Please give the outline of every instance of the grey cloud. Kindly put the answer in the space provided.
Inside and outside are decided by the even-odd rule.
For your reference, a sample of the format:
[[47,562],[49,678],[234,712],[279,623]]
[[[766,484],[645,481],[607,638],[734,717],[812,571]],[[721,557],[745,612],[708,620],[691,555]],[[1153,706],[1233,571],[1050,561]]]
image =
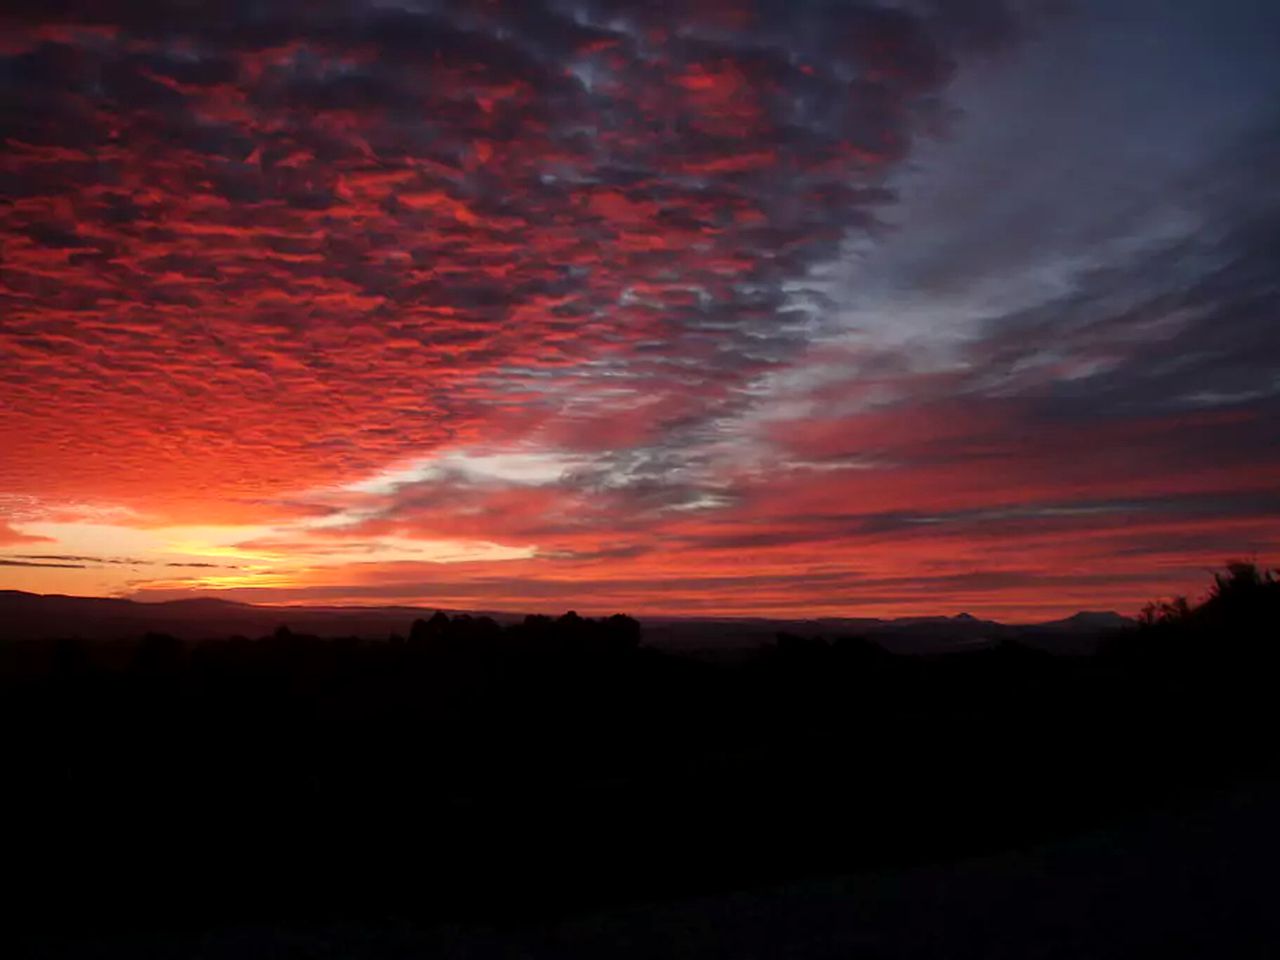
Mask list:
[[12,560],[0,558],[0,566],[70,569],[86,569],[86,564],[52,563],[17,560]]

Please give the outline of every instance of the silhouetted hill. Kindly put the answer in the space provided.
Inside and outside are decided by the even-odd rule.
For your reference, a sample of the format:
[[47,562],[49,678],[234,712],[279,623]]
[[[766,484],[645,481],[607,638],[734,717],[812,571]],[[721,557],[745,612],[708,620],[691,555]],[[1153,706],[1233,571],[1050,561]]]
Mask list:
[[[326,636],[353,636],[379,640],[404,631],[407,623],[418,617],[429,617],[437,608],[309,606],[271,607],[207,598],[149,602],[0,591],[0,636],[15,639],[73,636],[85,639],[111,640],[135,637],[146,632],[163,632],[189,641],[238,634],[249,636],[269,633],[283,624],[298,632]],[[646,618],[647,641],[651,646],[709,654],[731,655],[770,643],[777,633],[867,636],[894,652],[928,654],[993,645],[1003,640],[1020,640],[1058,652],[1091,652],[1099,636],[1135,622],[1117,614],[1082,612],[1064,620],[1032,625],[1008,625],[963,614],[952,617],[920,617],[885,620],[870,618],[824,618],[809,620],[754,618]],[[473,616],[488,616],[502,623],[517,622],[524,614],[472,610]],[[1067,633],[1076,639],[1070,644],[1062,642]]]
[[1062,632],[1087,632],[1101,630],[1115,630],[1135,626],[1136,619],[1123,616],[1113,611],[1081,611],[1065,619],[1033,625],[1036,630],[1052,630]]
[[[77,637],[93,640],[131,639],[147,632],[168,633],[188,641],[234,635],[252,636],[269,633],[282,625],[320,636],[355,636],[384,639],[392,633],[403,632],[414,618],[429,615],[435,611],[408,607],[258,606],[213,598],[197,598],[143,603],[126,599],[42,595],[7,590],[0,593],[0,636],[12,639],[37,639],[51,637]],[[519,619],[508,615],[504,620]]]
[[808,620],[646,618],[646,639],[653,645],[712,657],[724,656],[770,642],[777,632],[828,637],[859,636],[871,639],[893,653],[926,655],[989,648],[1002,642],[1017,641],[1056,654],[1073,655],[1092,653],[1109,633],[1136,625],[1136,621],[1116,614],[1081,613],[1067,619],[1034,624],[1009,624],[980,619],[966,613],[951,617],[917,617],[886,620],[871,618],[820,618]]

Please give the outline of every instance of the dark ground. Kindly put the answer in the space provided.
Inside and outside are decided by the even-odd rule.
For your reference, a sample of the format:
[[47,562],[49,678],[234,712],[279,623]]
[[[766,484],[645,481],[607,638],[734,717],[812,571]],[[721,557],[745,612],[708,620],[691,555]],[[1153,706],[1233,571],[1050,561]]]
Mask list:
[[1124,957],[1280,957],[1274,920],[1280,778],[1274,731],[1280,728],[1280,583],[1247,565],[1234,565],[1201,607],[1172,606],[1109,638],[1093,657],[1057,657],[1015,641],[941,657],[894,655],[868,638],[784,635],[749,660],[710,663],[647,648],[633,619],[532,618],[520,624],[439,614],[395,640],[325,639],[292,633],[191,643],[158,634],[118,641],[0,641],[0,730],[5,730],[1,931],[19,956],[306,957]]
[[64,960],[96,958],[239,960],[266,958],[421,958],[528,960],[728,958],[732,960],[918,958],[997,960],[1140,958],[1274,958],[1280,951],[1277,865],[1280,861],[1280,785],[1264,782],[1150,812],[1119,825],[992,856],[593,912],[549,923],[504,926],[453,924],[430,929],[399,918],[341,923],[210,925],[174,934],[99,935],[89,939],[46,936],[22,944],[11,956]]

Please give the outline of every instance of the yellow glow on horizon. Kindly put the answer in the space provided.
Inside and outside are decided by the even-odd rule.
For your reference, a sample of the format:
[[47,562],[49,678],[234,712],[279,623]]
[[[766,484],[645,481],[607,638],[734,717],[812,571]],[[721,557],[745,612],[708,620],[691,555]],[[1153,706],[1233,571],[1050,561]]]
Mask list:
[[22,565],[5,566],[5,587],[46,593],[129,594],[142,587],[218,591],[250,587],[287,588],[304,584],[310,571],[351,565],[402,562],[449,564],[530,559],[537,554],[534,546],[510,546],[489,541],[446,539],[417,539],[392,534],[348,539],[295,520],[274,525],[141,526],[120,523],[47,520],[22,523],[20,532],[47,540],[8,545],[0,550],[0,558],[13,558]]

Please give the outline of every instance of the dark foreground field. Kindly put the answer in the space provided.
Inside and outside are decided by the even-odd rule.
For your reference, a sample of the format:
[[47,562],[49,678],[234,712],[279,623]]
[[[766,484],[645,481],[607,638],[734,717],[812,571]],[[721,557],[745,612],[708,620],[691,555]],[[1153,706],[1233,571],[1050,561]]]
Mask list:
[[646,649],[634,620],[535,619],[504,628],[483,619],[437,617],[393,641],[326,640],[289,634],[188,645],[163,635],[126,643],[30,642],[5,645],[3,707],[6,750],[6,934],[28,952],[187,956],[851,956],[1126,956],[1139,944],[1186,956],[1263,956],[1275,945],[1262,910],[1275,888],[1277,585],[1243,566],[1221,577],[1202,608],[1155,611],[1146,627],[1111,636],[1096,657],[1059,658],[1012,643],[951,657],[896,657],[864,639],[784,636],[757,657],[730,664],[701,662]]
[[705,896],[611,908],[555,920],[512,925],[470,924],[425,925],[403,915],[294,922],[216,922],[171,931],[42,936],[19,945],[22,954],[47,958],[200,958],[204,960],[258,960],[262,958],[449,958],[453,960],[648,960],[652,958],[859,960],[938,958],[985,960],[1249,957],[1272,958],[1280,941],[1280,915],[1275,908],[1275,864],[1280,861],[1280,787],[1273,784],[1241,786],[1222,794],[1157,810],[1110,827],[994,855],[912,868],[890,869]]

